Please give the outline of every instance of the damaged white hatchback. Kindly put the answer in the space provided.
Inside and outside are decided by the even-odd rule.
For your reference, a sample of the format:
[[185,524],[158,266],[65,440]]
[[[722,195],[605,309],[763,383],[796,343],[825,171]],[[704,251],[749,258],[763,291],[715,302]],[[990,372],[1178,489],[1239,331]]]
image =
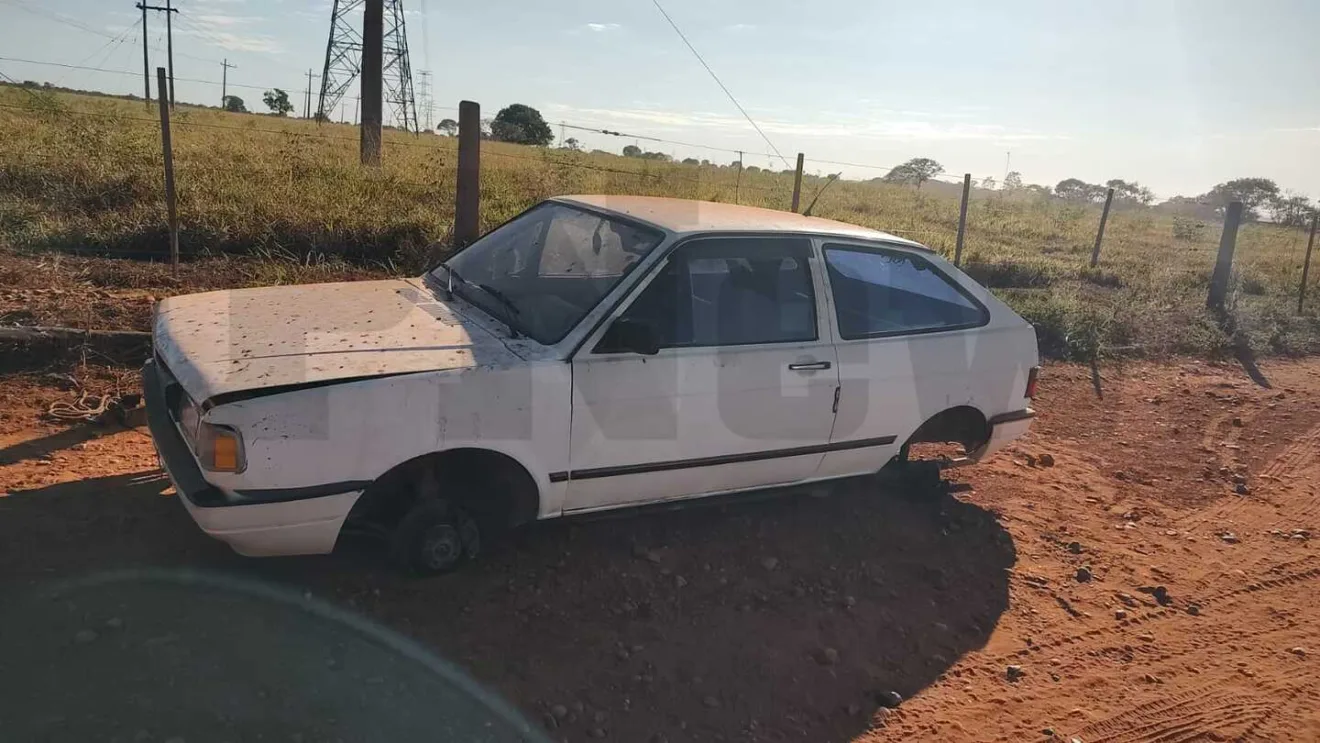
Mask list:
[[588,196],[550,199],[517,216],[419,278],[216,292],[163,299],[154,322],[154,358],[143,371],[150,425],[164,467],[200,528],[247,556],[328,553],[348,524],[387,536],[393,558],[410,570],[441,573],[473,557],[492,534],[536,519],[872,473],[892,462],[903,463],[913,442],[957,442],[974,462],[1026,431],[1038,362],[1032,326],[951,264],[921,245],[882,232],[790,213],[721,204],[644,197]]

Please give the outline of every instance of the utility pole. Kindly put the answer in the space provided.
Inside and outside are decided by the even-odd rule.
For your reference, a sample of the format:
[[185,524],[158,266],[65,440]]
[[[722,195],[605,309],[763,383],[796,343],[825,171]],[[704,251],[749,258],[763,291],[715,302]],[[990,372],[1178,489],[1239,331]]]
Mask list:
[[361,64],[361,105],[360,158],[363,165],[379,166],[381,159],[383,100],[383,28],[384,0],[364,0]]
[[236,68],[236,66],[228,63],[226,58],[222,63],[223,70],[222,73],[222,98],[221,105],[223,109],[227,102],[227,70],[231,68]]
[[313,70],[309,68],[307,75],[308,81],[306,90],[304,114],[304,118],[310,118],[310,104],[312,88],[312,80],[320,76],[314,75]]
[[[167,28],[168,78],[168,96],[171,108],[174,104],[174,82],[172,48],[172,25],[170,21],[171,15],[179,11],[171,7],[170,0],[166,0],[166,6],[154,6],[143,3],[134,4],[142,11],[143,37],[143,50],[145,97],[149,108],[150,100],[150,83],[147,20],[147,10],[166,12]],[[162,90],[157,92],[161,97],[165,97],[166,91]]]
[[142,14],[143,59],[144,79],[144,98],[146,105],[149,111],[151,100],[148,44],[147,17],[147,6],[142,3],[138,3],[134,6],[141,10]]
[[172,14],[179,12],[171,6],[171,0],[166,0],[166,8],[165,6],[167,29],[167,57],[169,80],[169,99],[171,111],[175,105],[175,91],[172,43]]

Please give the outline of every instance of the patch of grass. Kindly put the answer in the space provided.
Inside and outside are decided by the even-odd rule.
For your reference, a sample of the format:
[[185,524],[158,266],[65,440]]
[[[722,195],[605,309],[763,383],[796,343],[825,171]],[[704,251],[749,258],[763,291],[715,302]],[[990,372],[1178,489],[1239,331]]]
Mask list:
[[[0,85],[0,280],[17,286],[58,285],[143,289],[159,295],[216,288],[413,274],[441,257],[453,223],[456,139],[386,130],[382,168],[358,166],[358,134],[354,127],[179,106],[173,127],[184,267],[175,275],[159,263],[168,254],[158,123],[138,102],[67,94],[39,94]],[[1219,353],[1226,341],[1203,307],[1218,242],[1220,226],[1140,208],[1115,208],[1109,219],[1098,269],[1087,269],[1100,210],[1038,196],[977,193],[970,207],[964,250],[967,270],[1036,324],[1046,356],[1084,359],[1095,353]],[[482,142],[481,227],[488,230],[546,196],[573,193],[661,195],[787,209],[793,192],[791,174],[681,164]],[[1320,299],[1300,317],[1293,314],[1305,234],[1297,229],[1250,223],[1239,232],[1237,259],[1238,327],[1258,353],[1311,353],[1320,348]],[[830,186],[815,208],[815,214],[912,238],[950,257],[955,247],[960,185],[930,181],[921,190],[849,179]],[[826,179],[806,176],[802,201],[810,203]]]
[[968,262],[962,267],[966,273],[988,288],[1024,288],[1049,286],[1057,278],[1056,270],[1048,264],[1037,261],[1014,261],[1006,259],[984,262]]
[[1239,290],[1244,294],[1256,296],[1262,296],[1266,294],[1266,286],[1262,279],[1252,276],[1243,276],[1239,283]]
[[1093,268],[1086,266],[1078,270],[1078,277],[1083,281],[1101,287],[1118,289],[1126,285],[1124,278],[1115,271],[1099,267]]

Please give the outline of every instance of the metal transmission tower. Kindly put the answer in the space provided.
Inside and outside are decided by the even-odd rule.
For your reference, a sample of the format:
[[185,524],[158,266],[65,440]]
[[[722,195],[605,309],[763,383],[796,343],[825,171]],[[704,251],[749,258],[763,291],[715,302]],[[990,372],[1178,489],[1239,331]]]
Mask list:
[[[367,4],[373,0],[334,0],[329,37],[317,110],[321,113],[333,112],[362,71],[363,36],[360,30]],[[383,55],[382,76],[384,100],[390,105],[395,124],[414,133],[419,131],[418,119],[404,17],[403,0],[374,0],[383,3]]]
[[423,129],[428,131],[432,128],[433,112],[433,103],[431,95],[431,72],[427,70],[422,70],[418,72],[419,79],[418,86],[418,98],[420,109],[420,122]]

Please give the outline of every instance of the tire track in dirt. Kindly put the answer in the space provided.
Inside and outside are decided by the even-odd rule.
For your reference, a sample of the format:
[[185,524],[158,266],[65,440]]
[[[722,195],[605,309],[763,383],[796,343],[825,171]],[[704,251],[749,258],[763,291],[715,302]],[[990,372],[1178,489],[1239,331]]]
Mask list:
[[[1062,648],[1070,648],[1080,651],[1103,649],[1111,638],[1116,640],[1123,637],[1131,630],[1137,630],[1149,625],[1154,626],[1169,620],[1193,617],[1183,608],[1168,607],[1149,610],[1116,622],[1111,625],[1091,628],[1081,632],[1070,633],[1040,641],[1035,641],[1028,647],[994,657],[986,666],[999,666],[1027,656],[1038,655]],[[1249,595],[1290,586],[1320,578],[1320,566],[1311,569],[1274,578],[1254,581],[1238,588],[1193,599],[1198,606],[1205,608],[1230,606]]]
[[[1123,645],[1099,649],[1100,655],[1126,653],[1133,668],[1149,671],[1156,679],[1168,679],[1172,692],[1143,702],[1139,691],[1136,705],[1087,725],[1075,734],[1088,743],[1174,743],[1199,740],[1239,740],[1255,732],[1285,709],[1300,714],[1301,710],[1293,709],[1293,699],[1316,683],[1316,668],[1301,659],[1281,666],[1268,660],[1309,636],[1314,636],[1314,622],[1299,624],[1277,618],[1275,601],[1259,601],[1229,610],[1213,606],[1210,616],[1172,612],[1161,616],[1180,617],[1185,627],[1169,637],[1185,639],[1170,645],[1149,636],[1139,648]],[[1216,618],[1248,618],[1261,630],[1253,634],[1245,649],[1228,653],[1245,641],[1235,623]],[[1294,608],[1295,593],[1275,596]],[[1159,694],[1164,681],[1158,680],[1148,691]],[[1243,589],[1246,594],[1260,591],[1254,584]],[[1192,688],[1181,686],[1190,680]]]
[[[1315,672],[1307,665],[1255,679],[1254,690],[1242,691],[1240,679],[1212,681],[1173,696],[1148,702],[1082,728],[1077,735],[1088,743],[1188,743],[1199,740],[1241,740],[1257,736],[1259,731],[1285,707],[1291,708],[1303,690],[1315,683]],[[1263,468],[1259,478],[1273,482],[1261,489],[1265,499],[1243,498],[1228,500],[1197,515],[1185,526],[1196,526],[1217,521],[1237,523],[1252,529],[1308,519],[1316,513],[1320,500],[1313,487],[1300,499],[1277,497],[1297,492],[1284,479],[1314,480],[1320,455],[1320,427],[1315,427],[1286,447]],[[1259,605],[1258,594],[1295,587],[1320,577],[1320,566],[1305,567],[1316,562],[1315,555],[1281,556],[1278,541],[1253,537],[1238,577],[1242,584],[1196,598],[1199,607],[1221,615],[1243,611],[1237,605],[1249,600]],[[1083,636],[1089,645],[1136,625],[1188,615],[1175,609],[1144,613],[1119,627],[1090,631]],[[1214,658],[1219,644],[1209,643],[1165,656],[1183,663],[1192,658]],[[1298,633],[1291,625],[1282,629],[1254,634],[1253,644],[1268,647],[1273,635]],[[1207,627],[1200,630],[1208,639],[1219,640],[1227,633]],[[1222,584],[1223,580],[1197,580],[1198,587],[1211,588]],[[1228,416],[1218,416],[1207,433],[1208,440]]]
[[[1293,708],[1301,693],[1315,683],[1315,675],[1309,667],[1300,664],[1282,672],[1258,677],[1248,677],[1231,672],[1207,683],[1144,703],[1084,726],[1074,734],[1087,743],[1182,743],[1201,740],[1242,740],[1256,732],[1282,711]],[[1179,660],[1201,662],[1215,651],[1202,650],[1184,655]]]
[[[1235,472],[1243,466],[1239,456],[1241,436],[1247,425],[1259,417],[1261,410],[1246,412],[1231,411],[1214,416],[1204,429],[1200,446],[1201,450],[1215,455],[1215,461],[1221,472],[1226,468]],[[1242,508],[1254,502],[1250,497],[1236,497],[1230,500],[1223,499],[1214,507],[1196,512],[1178,521],[1183,529],[1192,530],[1212,520],[1227,520]],[[1240,420],[1242,425],[1229,425],[1227,435],[1220,432],[1231,420]]]
[[1315,463],[1320,454],[1320,426],[1315,426],[1286,447],[1281,453],[1262,469],[1261,474],[1272,479],[1282,477],[1310,467]]
[[[1290,535],[1270,535],[1271,530],[1301,528],[1313,530],[1320,515],[1320,490],[1315,485],[1320,479],[1320,426],[1314,426],[1298,437],[1267,463],[1256,477],[1258,484],[1254,494],[1225,496],[1212,506],[1177,521],[1179,530],[1212,540],[1219,532],[1205,529],[1220,527],[1241,540],[1242,554],[1234,557],[1232,575],[1246,574],[1248,581],[1256,574],[1278,570],[1282,567],[1311,561],[1309,556],[1298,559],[1279,559],[1290,554]],[[1216,567],[1224,555],[1218,553],[1200,564],[1200,572],[1190,576],[1195,591],[1213,590],[1227,580],[1241,580],[1240,576],[1232,579]],[[1227,418],[1219,415],[1216,420]]]
[[[1300,501],[1285,497],[1280,499],[1280,514],[1268,527],[1275,528],[1288,521],[1310,528],[1315,526],[1315,521],[1320,512],[1320,426],[1316,426],[1300,437],[1263,469],[1262,474],[1274,481],[1271,492],[1283,491],[1280,495],[1301,495]],[[1301,485],[1294,484],[1294,480],[1302,480]]]
[[1110,718],[1084,727],[1076,736],[1089,743],[1180,743],[1207,738],[1221,740],[1238,738],[1250,730],[1274,711],[1274,705],[1256,695],[1228,694],[1213,690],[1203,689],[1147,703]]

